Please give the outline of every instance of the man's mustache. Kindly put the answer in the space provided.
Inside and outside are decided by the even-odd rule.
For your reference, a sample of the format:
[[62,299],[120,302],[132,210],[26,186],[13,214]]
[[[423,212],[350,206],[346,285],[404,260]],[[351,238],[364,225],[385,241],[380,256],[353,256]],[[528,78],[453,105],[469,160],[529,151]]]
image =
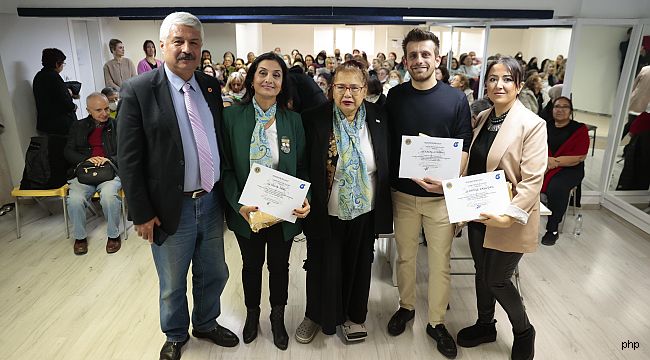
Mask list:
[[193,55],[189,53],[183,53],[177,57],[177,60],[194,60],[196,57]]

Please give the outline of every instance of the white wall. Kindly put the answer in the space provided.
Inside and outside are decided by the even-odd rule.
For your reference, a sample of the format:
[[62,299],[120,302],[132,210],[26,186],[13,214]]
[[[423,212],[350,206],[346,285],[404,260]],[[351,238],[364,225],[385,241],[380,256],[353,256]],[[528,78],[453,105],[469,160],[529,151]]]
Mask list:
[[523,52],[524,59],[528,60],[532,57],[538,57],[538,65],[541,65],[542,60],[546,58],[555,59],[558,54],[562,54],[565,58],[569,50],[572,29],[568,28],[531,28],[529,29],[491,29],[488,47],[488,56],[498,53],[513,56],[519,51]]
[[582,35],[577,44],[576,69],[573,80],[572,90],[574,105],[576,109],[605,114],[612,114],[612,107],[620,74],[620,65],[619,44],[625,37],[628,26],[587,26],[581,31]]
[[258,54],[263,53],[261,39],[261,24],[251,23],[247,23],[243,24],[236,24],[236,47],[237,49],[236,56],[247,61],[247,53],[252,52],[257,55]]
[[[261,32],[261,47],[260,52],[255,54],[273,51],[275,47],[280,47],[283,54],[291,54],[292,49],[298,49],[303,55],[312,54],[315,58],[314,47],[314,26],[310,25],[292,25],[270,24],[261,24],[260,30]],[[243,49],[238,51],[246,52],[249,50]]]

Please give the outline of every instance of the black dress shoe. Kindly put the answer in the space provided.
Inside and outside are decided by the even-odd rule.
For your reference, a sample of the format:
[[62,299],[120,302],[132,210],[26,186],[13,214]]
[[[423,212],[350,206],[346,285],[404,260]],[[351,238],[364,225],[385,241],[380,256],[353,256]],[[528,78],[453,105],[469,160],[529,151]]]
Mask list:
[[405,331],[406,323],[414,318],[415,310],[410,310],[400,307],[396,312],[391,318],[388,324],[387,328],[390,335],[396,336],[401,334]]
[[273,339],[274,343],[279,349],[284,350],[288,349],[288,344],[289,338],[284,322],[284,305],[272,307],[270,317],[271,327],[273,335]]
[[438,324],[435,328],[428,324],[425,332],[437,342],[437,348],[440,353],[446,357],[450,359],[454,359],[457,355],[457,348],[453,338],[445,328],[444,324]]
[[239,342],[238,337],[231,331],[219,325],[218,324],[216,328],[208,332],[201,332],[195,329],[192,330],[192,335],[198,338],[202,338],[207,339],[213,342],[217,345],[225,347],[232,347],[236,346]]
[[243,341],[247,344],[252,342],[257,337],[258,333],[258,329],[260,313],[260,308],[258,307],[253,309],[247,309],[247,315],[245,323],[243,330]]
[[189,335],[184,341],[180,342],[174,342],[166,341],[163,346],[160,352],[159,360],[177,360],[181,359],[181,349],[189,340]]

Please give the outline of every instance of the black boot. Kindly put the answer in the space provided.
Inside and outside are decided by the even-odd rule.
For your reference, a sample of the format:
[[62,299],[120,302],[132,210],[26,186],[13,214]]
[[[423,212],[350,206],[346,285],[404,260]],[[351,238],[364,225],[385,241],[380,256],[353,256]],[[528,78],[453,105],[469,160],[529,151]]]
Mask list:
[[513,330],[514,338],[511,359],[514,360],[532,360],[534,357],[535,330],[532,324],[529,329],[521,333],[515,333]]
[[270,319],[273,336],[274,343],[278,348],[282,350],[287,350],[289,337],[285,327],[284,320],[284,313],[285,305],[280,305],[278,306],[273,306],[271,310]]
[[246,320],[243,330],[243,341],[247,344],[253,341],[257,336],[258,332],[258,328],[260,313],[260,307],[255,308],[247,309],[247,313]]
[[496,328],[495,326],[496,320],[493,320],[490,324],[482,324],[477,321],[477,323],[473,325],[460,330],[457,335],[457,343],[459,346],[468,348],[477,346],[483,343],[493,342],[496,341]]

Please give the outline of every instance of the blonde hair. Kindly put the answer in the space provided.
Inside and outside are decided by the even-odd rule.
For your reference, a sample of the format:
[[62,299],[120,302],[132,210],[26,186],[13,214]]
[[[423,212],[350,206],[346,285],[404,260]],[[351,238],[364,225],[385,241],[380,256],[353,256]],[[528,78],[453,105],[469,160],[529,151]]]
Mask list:
[[241,81],[242,87],[243,89],[244,87],[244,83],[245,79],[243,74],[237,71],[236,72],[232,72],[228,77],[226,84],[223,90],[224,94],[232,91],[231,86],[231,84],[233,80],[237,80]]

